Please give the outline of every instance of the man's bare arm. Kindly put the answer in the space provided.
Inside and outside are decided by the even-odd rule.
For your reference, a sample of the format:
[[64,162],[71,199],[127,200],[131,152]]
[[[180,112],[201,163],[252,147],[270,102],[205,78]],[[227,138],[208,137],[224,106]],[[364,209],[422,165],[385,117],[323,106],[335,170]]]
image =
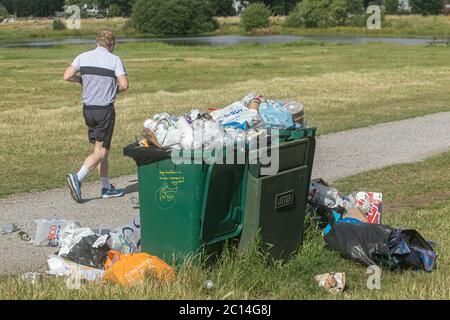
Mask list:
[[64,73],[64,80],[69,82],[80,83],[81,85],[82,81],[82,80],[80,76],[76,75],[76,70],[72,65],[68,67]]
[[127,91],[129,87],[129,84],[128,79],[126,75],[123,75],[118,77],[118,91],[121,93]]

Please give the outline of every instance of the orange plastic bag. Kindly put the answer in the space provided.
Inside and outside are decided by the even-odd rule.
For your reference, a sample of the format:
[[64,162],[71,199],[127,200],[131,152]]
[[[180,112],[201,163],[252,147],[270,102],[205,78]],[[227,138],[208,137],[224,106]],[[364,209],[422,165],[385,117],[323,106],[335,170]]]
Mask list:
[[145,275],[150,274],[160,281],[172,281],[175,277],[175,271],[167,263],[157,257],[145,253],[129,254],[123,254],[117,251],[110,251],[108,254],[108,258],[105,264],[106,272],[103,279],[110,282],[120,284],[127,287],[143,283]]

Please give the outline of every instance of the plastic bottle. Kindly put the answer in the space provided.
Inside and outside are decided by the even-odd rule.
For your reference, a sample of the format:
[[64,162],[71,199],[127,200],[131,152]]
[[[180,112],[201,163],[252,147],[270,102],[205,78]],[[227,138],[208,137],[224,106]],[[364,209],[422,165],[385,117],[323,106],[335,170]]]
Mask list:
[[241,101],[242,104],[246,107],[247,107],[249,103],[253,100],[257,98],[257,94],[253,93],[250,93],[246,95]]

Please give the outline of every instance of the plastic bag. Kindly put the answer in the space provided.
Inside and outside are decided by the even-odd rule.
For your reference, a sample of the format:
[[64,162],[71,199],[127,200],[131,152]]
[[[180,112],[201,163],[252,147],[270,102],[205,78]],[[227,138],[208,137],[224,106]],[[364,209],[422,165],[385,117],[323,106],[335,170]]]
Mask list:
[[172,281],[175,277],[175,272],[167,263],[157,257],[145,253],[131,254],[122,254],[116,251],[110,251],[105,266],[106,272],[103,280],[129,287],[134,285],[138,285],[143,283],[146,274],[150,274],[160,281]]
[[100,236],[96,234],[91,234],[81,237],[81,236],[74,238],[70,249],[67,253],[59,253],[60,257],[66,258],[78,264],[98,269],[102,269],[107,258],[108,253],[109,249],[107,245],[100,246],[96,243]]
[[211,112],[211,115],[215,121],[228,123],[226,122],[231,122],[235,119],[239,117],[240,114],[247,111],[248,109],[241,103],[243,102],[236,102],[234,103],[221,109]]
[[356,261],[367,266],[374,265],[383,266],[391,270],[397,269],[400,270],[410,269],[431,271],[435,263],[437,256],[433,249],[421,235],[416,230],[408,230],[394,229],[384,225],[361,223],[358,221],[348,223],[344,219],[335,224],[330,231],[325,237],[325,241],[328,246],[341,254],[344,258]]
[[147,148],[141,147],[136,143],[124,147],[123,153],[124,155],[133,159],[139,167],[164,159],[168,157],[165,150],[152,145]]
[[113,232],[123,237],[131,246],[134,252],[141,252],[141,233],[140,216],[138,216],[135,218],[127,224],[123,226],[116,228]]
[[125,254],[129,254],[134,252],[134,250],[130,244],[126,240],[123,236],[117,233],[112,233],[99,237],[97,240],[93,245],[94,248],[100,248],[104,246],[105,245],[107,245],[110,250],[114,250]]
[[168,130],[163,143],[162,144],[163,147],[166,148],[170,148],[175,146],[179,144],[181,139],[181,131],[174,127],[172,127]]
[[192,124],[193,132],[193,142],[192,147],[194,150],[199,149],[201,149],[203,145],[203,137],[204,125],[204,121],[202,120],[194,120]]
[[159,123],[154,131],[158,141],[162,146],[164,142],[168,132],[168,128],[166,124],[164,123]]
[[212,120],[211,120],[204,122],[203,139],[204,149],[213,149],[215,146],[223,144],[224,136],[224,130],[220,129],[219,125],[216,121]]
[[179,134],[179,142],[182,148],[182,149],[189,150],[191,149],[194,141],[194,138],[193,133],[194,135],[193,129],[186,119],[182,116],[177,122],[175,126],[178,130]]
[[60,257],[61,256],[66,255],[72,250],[76,243],[77,243],[84,237],[95,235],[94,231],[89,228],[66,228],[63,233],[61,239],[61,248],[59,252]]
[[319,206],[326,207],[332,209],[336,209],[343,208],[346,210],[350,210],[356,208],[356,200],[351,196],[344,196],[336,189],[316,182],[312,181],[310,185],[308,199],[310,203],[314,206]]
[[152,119],[149,119],[144,122],[144,128],[153,130],[154,131],[155,131],[158,125],[158,122]]
[[72,229],[81,227],[79,223],[71,220],[57,219],[49,219],[51,220],[43,219],[35,219],[36,227],[36,232],[34,241],[34,245],[39,246],[59,247],[61,244],[62,236],[65,229]]
[[390,258],[389,248],[388,244],[389,238],[394,229],[381,225],[376,225],[363,223],[359,224],[347,223],[336,223],[325,237],[325,241],[328,246],[341,254],[344,258],[356,261],[367,266],[385,264]]
[[75,263],[59,256],[53,255],[49,255],[47,261],[49,268],[48,274],[55,276],[61,276],[76,277],[77,280],[83,280],[91,282],[97,282],[101,280],[105,274],[105,270],[101,269],[97,269]]
[[238,116],[231,120],[225,121],[222,122],[222,126],[225,127],[230,127],[243,130],[248,130],[253,124],[257,122],[259,118],[258,111],[254,110],[247,109],[246,111],[240,113]]
[[153,120],[157,121],[158,123],[162,123],[166,124],[167,128],[173,127],[175,124],[175,123],[168,113],[162,113],[160,114],[156,114],[153,118]]
[[282,128],[280,129],[290,128],[294,126],[293,118],[291,114],[281,103],[277,103],[269,101],[265,101],[260,104],[259,108],[259,112],[267,127],[270,128]]

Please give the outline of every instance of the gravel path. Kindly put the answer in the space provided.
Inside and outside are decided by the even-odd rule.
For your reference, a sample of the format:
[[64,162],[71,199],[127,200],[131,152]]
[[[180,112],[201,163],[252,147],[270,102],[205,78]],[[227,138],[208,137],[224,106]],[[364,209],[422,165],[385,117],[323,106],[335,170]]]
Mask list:
[[[315,164],[313,176],[331,181],[365,171],[400,163],[416,162],[450,149],[450,111],[429,116],[382,124],[323,136],[318,139]],[[22,229],[33,235],[35,228],[34,219],[55,217],[75,220],[88,227],[97,228],[104,226],[111,228],[125,224],[139,212],[131,207],[130,198],[137,195],[137,181],[135,175],[114,179],[115,183],[126,188],[126,195],[121,199],[104,200],[99,198],[100,183],[94,183],[83,186],[83,195],[88,201],[83,205],[76,204],[70,197],[66,188],[51,190],[43,192],[15,195],[0,200],[0,224],[13,221]],[[0,236],[0,275],[46,270],[46,257],[57,250],[53,248],[36,247],[18,239],[16,234]]]

